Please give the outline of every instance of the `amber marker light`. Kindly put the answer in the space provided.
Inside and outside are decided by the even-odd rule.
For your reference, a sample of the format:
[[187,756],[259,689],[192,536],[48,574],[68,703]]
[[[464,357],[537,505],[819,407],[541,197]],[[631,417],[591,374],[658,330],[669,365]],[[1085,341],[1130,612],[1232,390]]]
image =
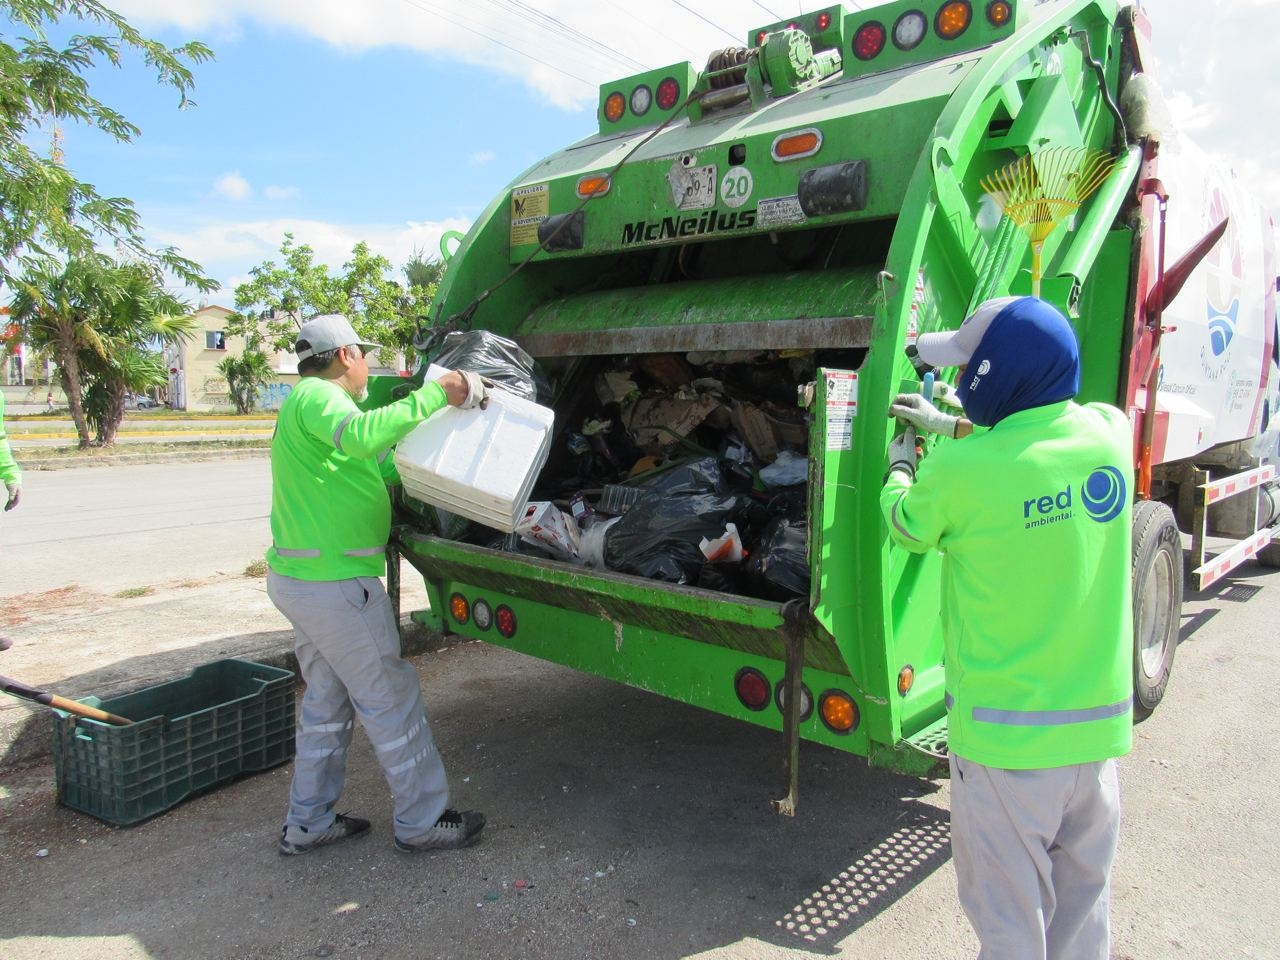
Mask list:
[[625,111],[626,103],[626,99],[622,93],[615,91],[606,98],[604,106],[604,117],[610,122],[616,122],[621,119]]
[[817,129],[809,129],[794,133],[782,135],[775,140],[772,147],[772,155],[775,160],[780,161],[792,160],[812,156],[818,152],[822,145],[822,135]]
[[466,598],[461,593],[454,593],[450,599],[450,611],[454,619],[460,624],[466,624],[470,619],[470,607]]
[[915,679],[914,668],[910,665],[906,665],[900,671],[897,682],[897,688],[900,695],[905,697],[912,687]]
[[1012,14],[1012,9],[1010,4],[1004,0],[995,0],[986,6],[986,16],[988,21],[992,26],[1001,27],[1007,24],[1011,18]]
[[584,199],[603,196],[609,192],[611,185],[611,178],[607,175],[589,175],[580,178],[577,184],[577,194],[579,198]]
[[968,0],[953,0],[944,5],[939,11],[935,20],[935,30],[940,37],[945,40],[952,40],[963,34],[970,24],[972,13],[972,9]]
[[850,696],[839,690],[830,690],[822,694],[819,701],[819,714],[824,724],[836,734],[850,734],[859,724],[859,713],[857,707]]

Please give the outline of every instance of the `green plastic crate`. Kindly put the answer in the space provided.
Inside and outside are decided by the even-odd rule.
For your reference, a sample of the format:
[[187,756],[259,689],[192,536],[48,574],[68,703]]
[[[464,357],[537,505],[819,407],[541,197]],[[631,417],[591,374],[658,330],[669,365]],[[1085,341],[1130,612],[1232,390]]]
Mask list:
[[115,825],[135,824],[170,808],[189,797],[245,774],[270,768],[290,759],[294,754],[295,688],[293,672],[243,660],[227,659],[199,666],[187,677],[111,699],[84,698],[81,702],[136,721],[127,726],[117,726],[58,712],[53,750],[59,802]]

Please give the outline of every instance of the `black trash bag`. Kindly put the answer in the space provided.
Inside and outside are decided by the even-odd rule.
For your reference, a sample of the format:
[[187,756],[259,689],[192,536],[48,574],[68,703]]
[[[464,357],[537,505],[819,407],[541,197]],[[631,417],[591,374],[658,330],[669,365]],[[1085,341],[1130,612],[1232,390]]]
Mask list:
[[726,522],[733,522],[749,507],[749,498],[727,490],[714,459],[704,459],[667,471],[643,485],[644,492],[636,503],[611,526],[606,535],[604,558],[608,569],[673,583],[696,584],[707,561],[699,546],[703,538],[714,538],[723,534]]
[[746,567],[747,577],[761,598],[782,601],[796,596],[807,597],[810,592],[811,575],[806,555],[807,541],[806,525],[803,519],[797,519],[783,514],[773,518],[751,548]]
[[473,372],[507,388],[523,398],[539,402],[550,398],[551,392],[549,383],[533,358],[514,342],[485,330],[452,331],[444,336],[437,351],[429,357],[429,361],[443,367]]

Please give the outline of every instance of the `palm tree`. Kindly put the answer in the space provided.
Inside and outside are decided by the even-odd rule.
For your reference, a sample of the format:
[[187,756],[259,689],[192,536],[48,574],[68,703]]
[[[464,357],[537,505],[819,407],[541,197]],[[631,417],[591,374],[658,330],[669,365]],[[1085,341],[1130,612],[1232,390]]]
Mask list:
[[227,380],[231,396],[238,414],[246,414],[252,412],[255,404],[259,387],[275,379],[270,358],[255,345],[247,345],[239,356],[229,356],[218,363],[217,369]]
[[156,346],[190,338],[196,328],[188,304],[163,289],[158,271],[143,263],[120,263],[98,253],[68,261],[60,270],[51,265],[38,265],[16,283],[17,292],[11,303],[11,315],[26,342],[54,358],[82,448],[91,445],[90,427],[96,428],[98,444],[112,444],[123,416],[125,393],[163,384],[167,378]]

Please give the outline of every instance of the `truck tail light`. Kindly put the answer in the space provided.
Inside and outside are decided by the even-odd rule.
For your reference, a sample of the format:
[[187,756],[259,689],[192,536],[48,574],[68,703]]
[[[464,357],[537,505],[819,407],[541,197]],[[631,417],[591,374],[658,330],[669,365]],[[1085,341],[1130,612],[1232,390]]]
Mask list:
[[466,624],[470,619],[470,605],[466,598],[460,593],[454,593],[450,598],[449,605],[451,614],[458,624]]
[[823,722],[831,731],[841,734],[851,733],[858,725],[860,719],[858,708],[850,696],[840,690],[830,690],[823,693],[819,700],[819,714]]
[[924,39],[928,29],[928,23],[924,14],[917,10],[911,10],[901,15],[895,23],[893,28],[892,39],[895,46],[900,50],[907,51],[914,49]]
[[[802,683],[801,690],[800,720],[803,722],[812,716],[814,705],[812,692]],[[776,685],[774,696],[775,704],[779,711],[785,715],[787,707],[785,690],[786,684],[785,678]]]
[[742,705],[753,711],[763,710],[769,704],[771,688],[768,680],[758,669],[751,667],[744,667],[735,675],[734,682],[735,692]]
[[818,31],[825,31],[831,25],[831,14],[828,12],[823,12],[818,15],[817,22],[817,27]]
[[952,0],[940,8],[935,20],[935,29],[939,37],[945,40],[952,40],[963,34],[970,24],[972,13],[972,9],[968,0]]
[[680,83],[673,77],[667,77],[658,84],[656,92],[656,101],[659,108],[664,111],[672,109],[679,102],[681,95]]
[[484,599],[477,599],[472,606],[472,614],[475,626],[482,631],[488,630],[492,626],[493,620],[493,610],[490,604]]
[[642,84],[633,89],[630,99],[630,107],[634,116],[643,116],[650,108],[653,102],[653,97],[652,92],[649,87]]
[[621,119],[625,112],[626,104],[626,99],[621,92],[616,91],[609,94],[605,101],[604,108],[605,119],[610,122],[616,122]]
[[869,21],[858,28],[853,38],[852,49],[854,56],[863,61],[868,61],[879,55],[885,45],[886,35],[885,27],[879,21]]
[[498,632],[503,637],[508,639],[514,636],[517,628],[517,623],[515,613],[509,606],[502,604],[497,607],[495,613],[495,620]]
[[1011,5],[1005,0],[995,0],[986,6],[986,17],[990,25],[996,27],[1001,27],[1008,23],[1012,15]]

